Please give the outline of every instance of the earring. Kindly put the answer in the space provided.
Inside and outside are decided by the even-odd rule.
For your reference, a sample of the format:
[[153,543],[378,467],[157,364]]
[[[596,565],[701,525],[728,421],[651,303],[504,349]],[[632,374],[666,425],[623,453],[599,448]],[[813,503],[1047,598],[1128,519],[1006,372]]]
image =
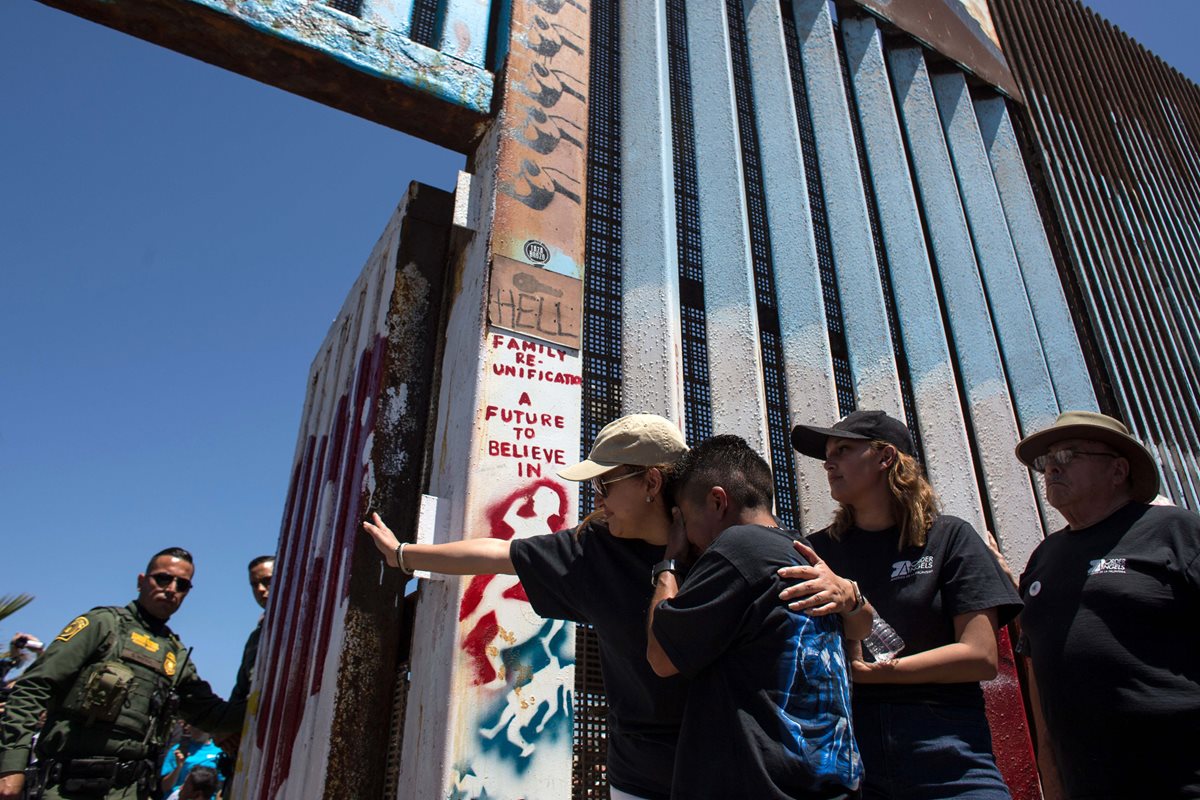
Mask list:
[[647,503],[651,503],[653,500],[653,498],[649,495],[645,497]]

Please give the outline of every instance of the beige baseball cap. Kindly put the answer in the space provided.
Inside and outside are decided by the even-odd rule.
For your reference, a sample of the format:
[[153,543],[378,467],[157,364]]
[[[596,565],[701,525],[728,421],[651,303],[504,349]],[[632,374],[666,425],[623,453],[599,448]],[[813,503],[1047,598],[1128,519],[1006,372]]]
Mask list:
[[605,426],[596,437],[587,459],[558,473],[564,480],[585,481],[603,474],[620,465],[650,466],[673,463],[689,449],[678,426],[665,418],[654,414],[633,414],[618,419]]

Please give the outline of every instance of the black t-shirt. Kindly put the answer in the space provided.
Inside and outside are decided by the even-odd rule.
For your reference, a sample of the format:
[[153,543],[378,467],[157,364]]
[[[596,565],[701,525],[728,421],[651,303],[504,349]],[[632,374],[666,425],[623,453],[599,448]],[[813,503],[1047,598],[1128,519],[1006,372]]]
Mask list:
[[[929,650],[956,642],[953,616],[996,607],[1000,625],[1004,625],[1020,612],[1021,604],[1013,586],[974,528],[967,521],[943,514],[935,519],[924,546],[899,549],[900,533],[898,526],[882,531],[865,531],[853,527],[835,541],[826,529],[810,537],[814,549],[836,574],[856,581],[880,617],[892,626],[906,644],[899,657]],[[854,687],[856,702],[928,703],[984,708],[983,694],[978,682],[964,683],[893,684],[859,684]]]
[[1200,798],[1200,649],[1195,632],[1200,615],[1200,516],[1185,510],[1131,503],[1094,526],[1078,530],[1063,529],[1049,536],[1033,553],[1019,584],[1025,602],[1019,651],[1031,658],[1046,721],[1066,790],[1071,798]]
[[857,787],[862,776],[861,763],[851,729],[848,667],[843,653],[841,619],[837,616],[811,617],[790,611],[778,596],[787,584],[775,574],[780,567],[804,563],[791,546],[798,534],[756,525],[728,527],[698,559],[681,586],[678,596],[661,604],[655,612],[654,634],[672,663],[692,680],[680,735],[672,798],[815,798],[835,796]]
[[604,685],[609,706],[607,767],[610,784],[628,793],[654,800],[669,798],[678,732],[686,698],[686,683],[681,677],[661,678],[654,674],[647,660],[646,619],[653,588],[650,582],[651,567],[663,559],[665,548],[641,540],[614,538],[604,526],[590,525],[577,535],[572,531],[512,540],[510,556],[534,611],[544,617],[592,624],[597,634]]

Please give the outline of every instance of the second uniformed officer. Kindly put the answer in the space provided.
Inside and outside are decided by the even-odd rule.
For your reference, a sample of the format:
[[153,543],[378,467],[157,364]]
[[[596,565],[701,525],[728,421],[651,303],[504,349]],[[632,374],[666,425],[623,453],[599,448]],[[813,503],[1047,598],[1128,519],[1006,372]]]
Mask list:
[[137,580],[138,598],[124,607],[98,607],[72,621],[16,683],[0,723],[0,800],[14,800],[23,794],[33,734],[42,711],[47,717],[37,744],[39,782],[45,781],[44,799],[133,800],[147,797],[156,776],[156,761],[166,727],[174,715],[215,734],[232,732],[240,726],[245,703],[226,703],[199,677],[182,644],[166,623],[190,591],[194,568],[191,555],[181,548],[170,548],[157,553]]

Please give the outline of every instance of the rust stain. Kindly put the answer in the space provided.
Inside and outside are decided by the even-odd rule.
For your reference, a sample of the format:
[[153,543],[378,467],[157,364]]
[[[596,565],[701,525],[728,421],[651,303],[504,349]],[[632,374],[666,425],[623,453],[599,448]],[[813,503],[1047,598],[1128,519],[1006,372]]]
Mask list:
[[463,57],[469,51],[471,43],[471,36],[469,27],[461,20],[454,21],[454,32],[457,45],[458,56]]

